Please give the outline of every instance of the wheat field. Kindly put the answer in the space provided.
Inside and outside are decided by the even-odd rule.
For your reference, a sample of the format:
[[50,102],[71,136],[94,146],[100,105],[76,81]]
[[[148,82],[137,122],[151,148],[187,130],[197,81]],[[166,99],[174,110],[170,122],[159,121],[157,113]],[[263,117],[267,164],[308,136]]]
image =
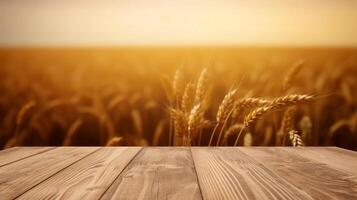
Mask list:
[[144,48],[101,48],[7,49],[0,49],[0,147],[43,145],[50,146],[74,145],[141,146],[182,146],[234,146],[304,146],[323,146],[332,145],[357,150],[357,117],[356,102],[357,49],[337,49],[299,48],[293,49],[273,48]]

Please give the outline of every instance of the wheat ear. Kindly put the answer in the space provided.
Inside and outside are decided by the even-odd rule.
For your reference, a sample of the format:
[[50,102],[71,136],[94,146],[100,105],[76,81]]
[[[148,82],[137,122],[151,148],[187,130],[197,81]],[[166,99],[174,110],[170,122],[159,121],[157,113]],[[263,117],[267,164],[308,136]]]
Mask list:
[[221,130],[218,137],[216,145],[218,145],[222,136],[225,124],[226,124],[227,120],[233,111],[234,105],[234,100],[237,90],[238,89],[234,89],[226,94],[221,103],[219,106],[216,116],[216,119],[217,123],[211,134],[210,140],[209,142],[209,146],[211,146],[214,137],[217,129],[222,125]]
[[247,128],[248,127],[257,120],[263,115],[271,111],[277,110],[280,109],[301,103],[306,102],[313,99],[313,97],[309,95],[299,95],[293,94],[295,95],[288,95],[274,99],[271,103],[265,106],[259,107],[250,112],[245,118],[244,120],[244,124]]
[[249,109],[264,106],[270,103],[270,101],[268,100],[263,99],[259,98],[245,98],[236,102],[236,108],[239,109]]
[[183,91],[183,78],[181,69],[180,68],[176,70],[173,80],[172,84],[172,88],[174,96],[176,103],[178,103],[181,95]]
[[201,73],[198,80],[196,88],[195,95],[194,103],[197,104],[201,104],[204,100],[205,96],[207,92],[208,78],[208,72],[206,68],[204,68]]
[[[280,144],[284,144],[287,136],[288,135],[290,130],[293,130],[294,126],[293,128],[294,115],[297,109],[296,106],[290,106],[284,113],[284,115],[282,121],[280,130],[282,135],[281,134],[279,138],[279,142]],[[282,139],[281,137],[282,136]]]
[[292,131],[289,131],[289,138],[291,142],[294,147],[299,147],[304,146],[304,144],[302,140],[300,135],[299,135],[297,131],[293,130],[290,130]]
[[189,112],[191,109],[193,104],[194,98],[195,89],[193,84],[192,83],[188,83],[185,88],[182,98],[181,105],[182,110],[185,112]]
[[201,104],[197,104],[197,105],[193,107],[190,113],[188,120],[188,139],[189,141],[194,137],[197,135],[200,125],[203,120],[203,112]]
[[180,110],[176,109],[170,108],[170,112],[173,120],[174,126],[174,145],[177,146],[182,145],[182,142],[184,135],[188,135],[187,130],[187,118],[184,112]]
[[226,94],[219,107],[218,110],[216,117],[216,120],[218,124],[222,124],[226,119],[227,118],[229,113],[232,109],[234,105],[234,100],[237,90],[238,89],[235,89]]
[[304,64],[305,62],[301,60],[294,63],[294,64],[290,69],[284,79],[282,86],[282,90],[283,92],[288,90],[291,86],[291,81],[292,83],[293,78],[298,72]]
[[309,101],[313,99],[313,96],[309,95],[293,94],[292,95],[288,95],[281,97],[279,97],[273,100],[273,101],[268,105],[273,107],[273,109],[277,109],[284,108],[290,106],[295,105],[299,103],[303,103]]

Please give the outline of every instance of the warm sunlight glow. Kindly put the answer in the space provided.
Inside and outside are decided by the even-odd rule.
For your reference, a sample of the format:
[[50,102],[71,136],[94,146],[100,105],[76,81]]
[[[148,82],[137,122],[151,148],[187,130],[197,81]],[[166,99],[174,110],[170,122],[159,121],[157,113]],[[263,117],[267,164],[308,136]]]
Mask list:
[[159,0],[155,1],[137,0],[108,0],[98,1],[90,0],[64,1],[44,0],[1,0],[0,5],[0,45],[156,45],[246,45],[319,46],[357,46],[357,1],[341,0],[287,0],[251,1],[237,0],[219,1],[199,0],[169,1]]

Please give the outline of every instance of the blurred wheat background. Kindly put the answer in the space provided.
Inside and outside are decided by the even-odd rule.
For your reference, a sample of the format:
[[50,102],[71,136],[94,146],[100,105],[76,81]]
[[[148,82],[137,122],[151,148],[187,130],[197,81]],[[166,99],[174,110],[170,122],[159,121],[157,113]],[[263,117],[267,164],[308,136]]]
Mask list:
[[14,48],[0,50],[0,147],[5,148],[18,145],[43,145],[50,146],[73,145],[186,145],[239,145],[290,146],[313,145],[332,145],[357,150],[357,117],[356,102],[357,49],[334,49],[304,48],[289,49],[275,48],[227,48],[108,48],[104,49],[88,48],[65,49],[57,48],[48,49]]

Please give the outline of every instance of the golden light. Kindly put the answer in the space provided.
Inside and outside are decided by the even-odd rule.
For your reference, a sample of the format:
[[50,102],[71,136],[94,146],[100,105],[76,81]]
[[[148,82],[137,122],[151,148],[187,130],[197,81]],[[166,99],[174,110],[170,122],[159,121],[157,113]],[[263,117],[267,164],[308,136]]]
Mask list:
[[38,45],[43,46],[54,45],[58,46],[67,45],[103,45],[107,46],[126,45],[234,45],[303,46],[357,46],[357,1],[320,0],[304,1],[291,0],[249,1],[238,0],[220,1],[177,1],[113,0],[95,1],[91,0],[61,1],[29,0],[25,1],[3,0],[0,4],[0,45],[5,46],[11,45],[26,46]]

